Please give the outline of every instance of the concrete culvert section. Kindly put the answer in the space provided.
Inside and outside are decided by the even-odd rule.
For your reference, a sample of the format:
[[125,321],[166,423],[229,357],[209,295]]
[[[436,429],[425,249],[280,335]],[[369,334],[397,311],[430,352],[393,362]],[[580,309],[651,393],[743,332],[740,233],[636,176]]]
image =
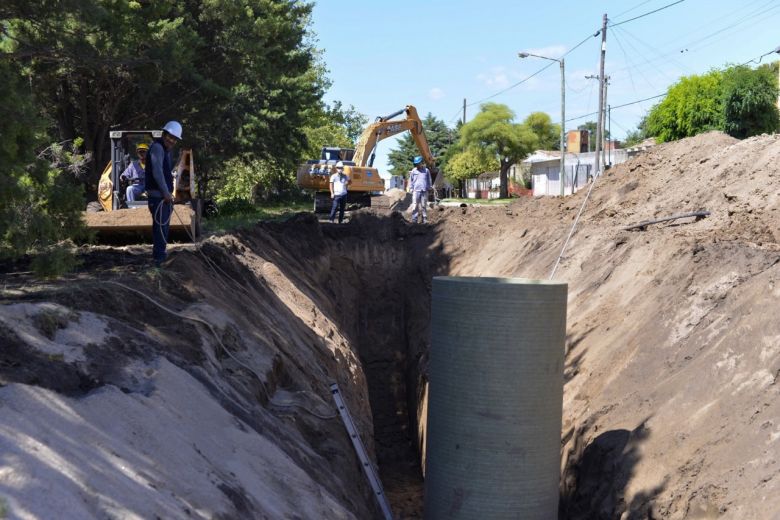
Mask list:
[[[563,198],[519,198],[506,207],[433,208],[426,226],[411,226],[401,217],[355,212],[346,225],[321,225],[310,214],[208,239],[201,244],[172,245],[170,262],[163,271],[148,270],[150,246],[83,248],[77,273],[46,283],[31,279],[27,262],[0,263],[0,507],[9,518],[288,518],[369,519],[382,518],[342,422],[337,418],[328,385],[337,382],[372,460],[376,462],[394,513],[399,518],[423,518],[422,438],[425,431],[425,387],[431,372],[428,346],[446,332],[431,332],[431,284],[434,276],[547,278],[586,195],[582,191]],[[663,519],[774,520],[780,512],[780,245],[780,136],[760,136],[740,141],[715,133],[662,145],[608,171],[596,184],[554,277],[568,286],[561,441],[559,520]],[[707,219],[664,222],[639,230],[623,230],[632,224],[700,210],[711,212]],[[482,321],[498,320],[502,310],[494,309]],[[141,294],[105,282],[121,282]]]
[[460,277],[438,277],[433,280],[432,313],[432,338],[430,350],[425,493],[425,519],[478,519],[544,519],[557,518],[564,347],[566,332],[566,284],[518,279]]

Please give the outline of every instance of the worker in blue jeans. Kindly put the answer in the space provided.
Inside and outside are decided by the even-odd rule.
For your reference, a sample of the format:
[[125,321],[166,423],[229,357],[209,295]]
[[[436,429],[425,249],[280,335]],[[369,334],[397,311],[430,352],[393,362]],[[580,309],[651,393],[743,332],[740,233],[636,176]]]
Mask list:
[[336,165],[336,172],[331,175],[329,181],[329,185],[332,202],[332,206],[329,218],[329,222],[333,223],[337,208],[339,212],[338,222],[342,224],[346,204],[347,194],[347,188],[351,181],[348,176],[344,173],[344,166],[342,161],[338,161]]
[[148,206],[152,216],[152,226],[153,248],[152,255],[155,266],[160,267],[167,257],[166,251],[169,227],[173,206],[173,180],[171,150],[182,137],[182,125],[176,121],[169,121],[163,128],[162,137],[154,140],[147,155],[145,170],[146,189],[148,198]]

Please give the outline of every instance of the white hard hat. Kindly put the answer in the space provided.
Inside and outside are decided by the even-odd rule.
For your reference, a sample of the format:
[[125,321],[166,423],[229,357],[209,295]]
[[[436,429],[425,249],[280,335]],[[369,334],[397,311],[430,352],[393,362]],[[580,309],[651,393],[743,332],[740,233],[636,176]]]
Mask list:
[[182,138],[182,126],[179,122],[175,121],[168,121],[162,129],[162,130],[170,134],[176,138],[176,139],[181,140]]
[[338,161],[335,166],[338,168],[343,168],[344,165],[342,161]]

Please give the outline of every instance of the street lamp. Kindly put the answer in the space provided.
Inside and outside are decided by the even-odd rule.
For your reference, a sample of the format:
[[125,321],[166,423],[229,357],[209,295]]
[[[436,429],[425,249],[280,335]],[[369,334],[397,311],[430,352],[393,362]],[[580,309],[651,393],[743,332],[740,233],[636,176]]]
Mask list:
[[558,62],[560,66],[561,78],[561,120],[560,143],[561,160],[560,161],[560,195],[564,197],[565,171],[565,113],[565,76],[564,61],[563,57],[558,59],[548,57],[525,52],[519,52],[518,57],[522,59],[529,57],[534,57]]

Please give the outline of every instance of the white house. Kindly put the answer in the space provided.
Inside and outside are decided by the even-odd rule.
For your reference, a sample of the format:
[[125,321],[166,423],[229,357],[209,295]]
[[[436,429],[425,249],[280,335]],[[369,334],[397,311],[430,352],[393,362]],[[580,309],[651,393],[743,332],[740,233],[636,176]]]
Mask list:
[[[529,167],[532,181],[533,196],[542,196],[546,195],[559,196],[561,192],[560,167],[561,151],[548,151],[538,150],[521,162]],[[564,169],[564,195],[572,194],[588,183],[594,169],[595,161],[595,152],[573,153],[567,152],[565,156]],[[605,151],[605,162],[609,165],[621,164],[648,147],[646,146],[627,149],[614,149]]]

